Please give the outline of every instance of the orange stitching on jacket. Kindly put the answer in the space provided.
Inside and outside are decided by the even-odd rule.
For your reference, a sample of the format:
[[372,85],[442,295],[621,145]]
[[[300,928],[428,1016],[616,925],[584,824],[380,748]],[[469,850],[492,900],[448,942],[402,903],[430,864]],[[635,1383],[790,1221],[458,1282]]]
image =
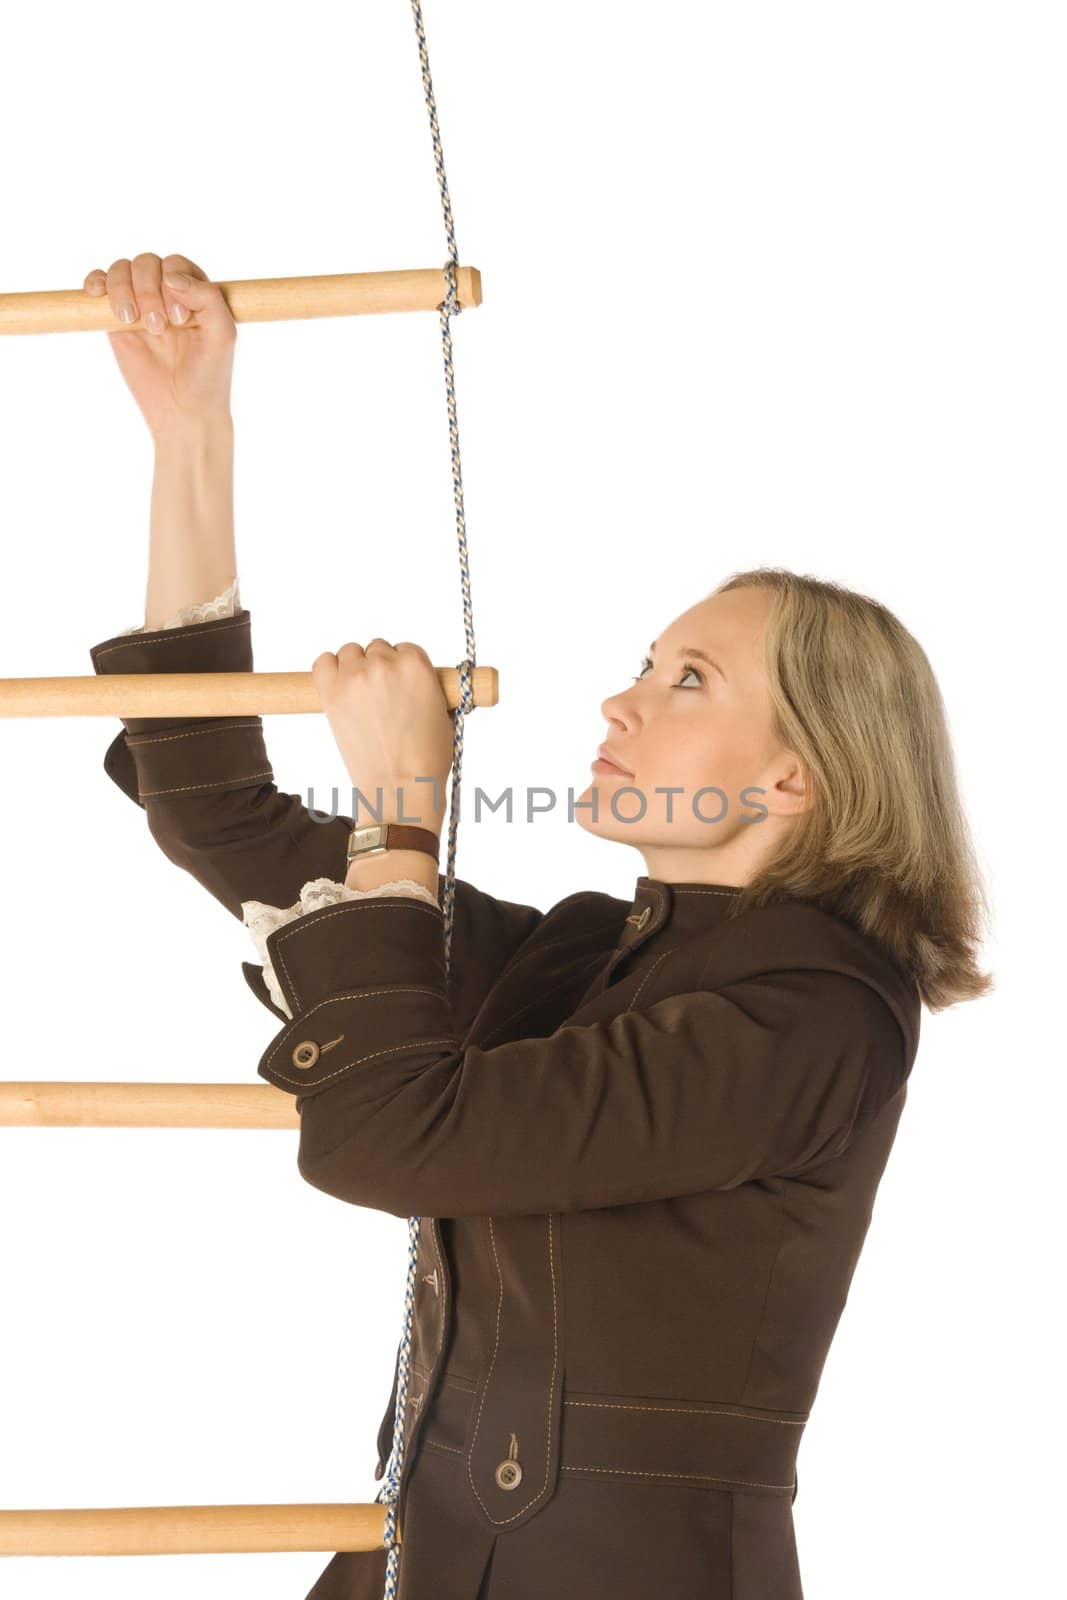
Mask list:
[[651,966],[642,979],[625,1010],[628,1011],[632,1010],[639,995],[660,964],[671,955],[678,953],[685,946],[677,946],[662,953]]
[[496,1526],[505,1526],[521,1517],[544,1496],[549,1484],[552,1441],[551,1423],[552,1397],[559,1357],[558,1310],[555,1263],[552,1238],[554,1215],[550,1213],[547,1217],[550,1271],[553,1297],[554,1358],[548,1393],[545,1478],[541,1490],[510,1517],[503,1519],[493,1517],[479,1492],[471,1470],[471,1463],[485,1399],[488,1391],[499,1342],[500,1307],[503,1297],[503,1282],[496,1249],[492,1215],[487,1218],[500,1289],[497,1310],[497,1328],[492,1359],[479,1404],[478,1413],[467,1458],[468,1477],[475,1494],[490,1520]]
[[672,886],[674,894],[709,894],[729,898],[733,898],[733,893],[730,891],[718,889],[695,887],[686,887]]
[[[442,990],[423,986],[406,985],[372,990],[346,991],[328,996],[291,1020],[267,1056],[264,1064],[269,1066],[273,1056],[286,1047],[297,1028],[297,1024],[303,1025],[317,1010],[338,1000],[356,999],[409,992],[419,992],[433,995],[441,999],[446,998]],[[419,1040],[393,1047],[393,1051],[412,1048],[418,1045],[448,1042],[459,1045],[459,1040],[451,1036],[445,1039]],[[341,1071],[389,1051],[377,1051],[353,1061],[337,1071]],[[336,1072],[316,1081],[321,1083],[339,1074]],[[307,1079],[290,1079],[285,1081],[307,1083]]]
[[[403,896],[404,903],[402,907],[386,903],[389,897],[382,897],[344,902],[316,917],[316,921],[323,922],[334,916],[367,909],[414,909],[423,911],[432,916],[444,918],[441,906],[431,907],[429,903],[410,896]],[[281,969],[290,992],[288,996],[295,1010],[299,1010],[299,997],[286,967],[280,947],[284,940],[306,929],[308,921],[308,914],[275,931],[268,937],[274,942],[271,946],[272,953],[277,950],[277,962]]]
[[[712,1406],[660,1406],[628,1401],[602,1401],[573,1399],[564,1394],[563,1405],[596,1409],[620,1409],[655,1412],[689,1414],[699,1416],[722,1416],[765,1423],[775,1423],[786,1426],[804,1427],[810,1419],[810,1411],[799,1414],[795,1417],[776,1417],[762,1412],[734,1411]],[[472,1394],[476,1389],[477,1384],[448,1373],[442,1375],[442,1381]],[[410,1365],[428,1379],[431,1375],[431,1370],[412,1358]]]
[[454,1036],[451,1037],[413,1041],[408,1044],[396,1046],[373,1052],[352,1061],[333,1073],[321,1077],[312,1085],[308,1084],[306,1079],[296,1079],[290,1077],[279,1069],[275,1068],[276,1075],[287,1082],[300,1085],[304,1088],[305,1096],[310,1095],[319,1086],[355,1066],[384,1055],[418,1047],[442,1044],[458,1046],[459,1042]]
[[262,727],[262,718],[244,722],[232,722],[216,727],[194,729],[175,733],[155,735],[145,734],[127,734],[127,741],[131,749],[138,748],[148,744],[198,736],[209,733],[226,733],[245,728],[258,729]]
[[642,1471],[638,1469],[620,1469],[602,1466],[569,1465],[561,1468],[561,1472],[599,1471],[622,1475],[641,1476],[672,1479],[693,1478],[716,1482],[740,1484],[746,1487],[754,1487],[779,1490],[792,1490],[793,1483],[784,1484],[770,1483],[721,1477],[714,1475],[698,1473],[678,1473]]
[[579,1401],[565,1398],[564,1404],[589,1408],[616,1409],[691,1414],[703,1416],[712,1415],[801,1427],[805,1426],[810,1413],[806,1413],[796,1419],[772,1417],[744,1412],[735,1412],[719,1408],[710,1408],[659,1406],[618,1402]]
[[[118,644],[108,645],[95,652],[98,657],[116,650],[136,646],[152,646],[164,644],[176,637],[187,637],[191,634],[196,634],[203,625],[202,623],[185,628],[166,629],[166,638],[154,639],[147,639],[137,636]],[[219,633],[237,628],[249,628],[250,618],[244,618],[234,622],[227,621],[225,626],[212,630],[213,633]]]
[[[580,1465],[561,1465],[560,1472],[606,1472],[618,1475],[636,1475],[649,1477],[674,1479],[693,1478],[709,1481],[740,1484],[744,1486],[783,1490],[792,1488],[792,1484],[774,1484],[755,1481],[718,1477],[709,1474],[642,1471],[638,1469],[621,1469],[602,1466]],[[448,1445],[424,1434],[419,1443],[425,1447],[462,1455],[462,1449]]]
[[274,778],[273,769],[269,768],[263,771],[239,777],[235,776],[220,780],[151,791],[138,790],[141,799],[219,787],[226,787],[260,778]]
[[[324,997],[298,1016],[291,1019],[286,1030],[291,1032],[295,1024],[306,1021],[317,1010],[340,999],[359,999],[367,997],[407,992],[419,992],[433,995],[443,999],[445,995],[443,989],[422,985],[398,985],[392,987],[367,990],[343,991]],[[276,1044],[275,1048],[281,1048],[281,1044]]]

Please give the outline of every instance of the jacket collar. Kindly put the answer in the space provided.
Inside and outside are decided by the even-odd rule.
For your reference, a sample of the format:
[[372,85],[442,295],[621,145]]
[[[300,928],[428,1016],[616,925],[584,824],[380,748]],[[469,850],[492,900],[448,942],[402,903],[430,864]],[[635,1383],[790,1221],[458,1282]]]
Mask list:
[[703,931],[726,918],[733,903],[741,892],[740,886],[689,882],[668,882],[641,874],[637,879],[630,909],[623,921],[616,943],[616,950],[629,952],[643,944],[666,927],[675,935],[683,938]]
[[[859,978],[879,993],[893,1012],[903,1035],[909,1067],[917,1051],[920,1023],[920,997],[914,981],[873,941],[847,921],[802,900],[789,900],[763,908],[758,917],[763,926],[758,941],[765,949],[776,948],[778,961],[803,967],[823,967]],[[642,875],[637,878],[631,905],[623,920],[612,953],[585,999],[607,988],[619,967],[637,950],[655,936],[662,933],[661,947],[670,948],[727,920],[741,890],[739,886],[665,881]],[[747,974],[754,947],[750,939],[740,937],[734,942],[738,977]],[[716,964],[721,978],[727,982],[729,964],[720,949]]]

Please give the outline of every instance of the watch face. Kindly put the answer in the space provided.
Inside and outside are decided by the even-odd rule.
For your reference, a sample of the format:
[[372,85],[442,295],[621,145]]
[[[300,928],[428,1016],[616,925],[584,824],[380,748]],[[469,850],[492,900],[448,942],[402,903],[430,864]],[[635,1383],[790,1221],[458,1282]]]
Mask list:
[[351,831],[348,849],[349,856],[384,844],[384,825],[368,825],[360,828],[355,828]]

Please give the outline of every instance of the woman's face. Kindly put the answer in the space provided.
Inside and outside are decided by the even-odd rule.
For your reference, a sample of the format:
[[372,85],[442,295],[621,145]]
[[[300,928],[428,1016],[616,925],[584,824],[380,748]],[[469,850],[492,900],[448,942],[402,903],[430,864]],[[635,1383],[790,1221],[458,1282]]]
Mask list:
[[764,647],[771,592],[758,588],[738,588],[702,600],[660,632],[653,651],[639,650],[636,682],[601,703],[607,726],[602,745],[628,772],[594,770],[592,781],[575,802],[575,818],[590,833],[635,845],[644,855],[648,875],[666,881],[744,884],[804,806],[803,772],[799,760],[781,747],[772,730],[772,709],[764,666]]

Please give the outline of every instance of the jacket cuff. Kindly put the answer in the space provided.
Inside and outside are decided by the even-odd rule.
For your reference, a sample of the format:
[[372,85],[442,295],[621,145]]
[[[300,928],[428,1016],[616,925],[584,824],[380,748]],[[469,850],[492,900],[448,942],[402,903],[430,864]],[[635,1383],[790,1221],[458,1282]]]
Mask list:
[[[137,802],[162,796],[209,794],[214,790],[231,790],[246,783],[273,781],[273,771],[267,755],[261,716],[203,718],[121,718],[123,729],[106,752],[104,766],[110,777]],[[234,617],[128,635],[115,635],[90,647],[90,657],[96,674],[253,671],[250,612],[246,609]]]
[[243,960],[241,964],[243,975],[249,987],[259,1000],[285,1024],[291,1020],[287,1015],[276,1003],[267,985],[263,966]]
[[387,1063],[407,1052],[424,1053],[428,1047],[460,1047],[447,995],[442,908],[404,895],[361,899],[324,907],[280,927],[267,938],[265,948],[293,1018],[265,1051],[256,1070],[282,1090],[305,1097],[320,1091],[360,1066]]

